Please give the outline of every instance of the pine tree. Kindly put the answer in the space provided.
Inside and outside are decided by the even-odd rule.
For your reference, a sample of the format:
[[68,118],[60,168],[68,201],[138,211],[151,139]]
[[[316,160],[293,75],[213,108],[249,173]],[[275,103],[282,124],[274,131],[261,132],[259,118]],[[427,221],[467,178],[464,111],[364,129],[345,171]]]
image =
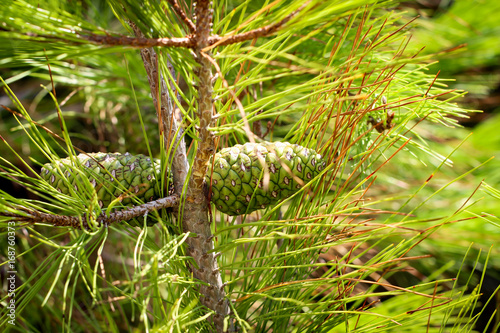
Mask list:
[[[2,159],[2,176],[28,189],[37,199],[18,198],[2,190],[1,197],[2,224],[7,228],[15,221],[19,285],[16,293],[17,325],[27,330],[114,331],[318,332],[407,330],[454,325],[470,328],[474,323],[466,309],[474,308],[478,292],[465,296],[448,280],[437,276],[408,288],[390,282],[411,258],[408,253],[442,224],[452,220],[461,212],[437,217],[433,228],[412,227],[424,221],[416,217],[411,188],[403,197],[385,197],[375,179],[394,156],[403,154],[407,159],[438,158],[440,167],[449,161],[448,156],[434,156],[414,127],[423,122],[438,126],[454,126],[467,112],[453,103],[462,94],[448,89],[437,77],[425,73],[429,58],[407,50],[409,22],[390,9],[394,2],[373,0],[276,2],[260,1],[189,2],[109,0],[104,3],[87,0],[75,3],[7,1],[1,14],[2,66],[10,70],[2,81],[13,105],[3,107],[18,132],[28,137],[21,145],[2,133],[4,145],[9,151]],[[239,144],[270,147],[267,142],[290,142],[320,154],[325,164],[295,191],[247,214],[209,204],[213,188],[214,154]],[[142,154],[157,162],[154,185],[158,201],[139,196],[127,187],[104,205],[85,164],[76,159],[96,152]],[[40,91],[44,103],[27,108],[16,96],[15,83],[26,76],[50,83]],[[43,163],[56,167],[66,158],[73,172],[81,175],[76,186],[67,182],[61,193],[50,178],[39,176]],[[259,179],[267,190],[274,179],[269,161],[264,159]],[[112,165],[102,175],[112,182],[115,178]],[[310,160],[290,166],[301,169],[312,166]],[[279,164],[284,175],[293,173],[285,162]],[[66,169],[52,173],[64,182]],[[2,325],[8,325],[8,312],[2,312]],[[134,219],[139,227],[119,223]],[[257,193],[255,187],[244,193]]]

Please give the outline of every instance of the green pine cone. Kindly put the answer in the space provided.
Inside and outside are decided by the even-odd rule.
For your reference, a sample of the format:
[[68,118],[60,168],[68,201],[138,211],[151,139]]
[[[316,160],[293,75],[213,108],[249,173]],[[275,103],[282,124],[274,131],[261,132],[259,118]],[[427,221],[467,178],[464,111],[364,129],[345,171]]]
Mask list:
[[[220,211],[230,215],[240,215],[264,208],[293,194],[322,171],[326,164],[322,157],[313,150],[295,144],[276,142],[277,143],[266,142],[258,144],[249,143],[223,149],[214,156],[214,162],[210,164],[206,178],[207,184],[211,184],[211,200]],[[141,199],[145,202],[160,198],[156,183],[160,177],[160,161],[156,159],[154,164],[148,156],[114,153],[92,153],[77,155],[78,162],[76,167],[69,158],[59,160],[57,164],[58,168],[53,164],[45,164],[40,175],[60,192],[69,195],[83,185],[81,176],[87,178],[95,189],[99,205],[104,208],[110,205],[112,201],[120,197],[120,206],[128,206],[134,203],[133,197]],[[141,222],[133,220],[126,223],[142,226]],[[152,219],[148,219],[148,224],[153,223]],[[174,191],[171,185],[170,192]]]
[[[76,157],[79,161],[75,166],[69,158],[58,160],[59,169],[52,163],[45,164],[41,171],[41,176],[60,192],[67,195],[71,195],[70,185],[76,192],[83,185],[81,176],[87,178],[95,189],[100,207],[106,208],[116,198],[121,197],[120,206],[129,206],[136,202],[135,198],[142,199],[145,203],[160,197],[156,183],[160,178],[161,167],[159,159],[153,163],[149,157],[142,155],[137,155],[113,153],[90,153],[88,154],[81,154]],[[132,220],[127,222],[132,225],[143,225],[140,221]],[[78,164],[85,166],[83,174]],[[148,219],[148,224],[154,223],[152,219]]]
[[[214,156],[214,162],[210,164],[206,178],[207,184],[211,184],[211,200],[218,210],[229,215],[239,215],[252,212],[266,207],[288,197],[296,192],[304,185],[320,173],[324,168],[326,164],[322,157],[313,150],[294,144],[278,142],[274,143],[266,142],[258,144],[250,143],[223,149]],[[263,162],[267,169],[269,181],[265,182],[266,177],[263,167]]]

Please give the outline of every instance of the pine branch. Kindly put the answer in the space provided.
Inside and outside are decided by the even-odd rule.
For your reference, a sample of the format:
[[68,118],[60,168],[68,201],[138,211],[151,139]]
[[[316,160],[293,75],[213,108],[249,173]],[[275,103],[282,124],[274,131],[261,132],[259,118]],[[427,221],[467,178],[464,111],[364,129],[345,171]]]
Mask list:
[[[152,212],[160,210],[164,208],[174,208],[179,206],[179,195],[173,195],[149,202],[123,210],[111,213],[108,217],[104,212],[96,218],[97,224],[108,226],[113,223],[121,221],[127,221],[140,216],[143,216]],[[46,213],[26,208],[17,208],[26,213],[25,215],[7,212],[0,212],[0,216],[10,217],[16,221],[34,223],[46,223],[57,226],[89,229],[86,214],[80,217],[78,216],[69,216]]]
[[[118,37],[107,35],[106,36],[93,34],[88,36],[81,35],[82,38],[94,43],[113,46],[118,45],[147,48],[154,47],[176,47],[197,48],[197,41],[193,36],[164,38],[146,38],[141,34],[140,36],[136,34],[137,37],[126,37],[124,36]],[[202,50],[205,52],[218,46],[228,45],[271,35],[279,30],[308,5],[310,1],[306,1],[303,5],[280,21],[269,25],[246,32],[234,35],[220,37],[215,35],[207,36],[206,41],[207,47]],[[195,33],[196,28],[179,6],[175,0],[169,0],[176,11],[181,17],[189,27],[191,33]],[[173,4],[177,4],[177,7]]]
[[[212,251],[214,247],[213,243],[210,222],[208,218],[208,204],[205,194],[205,178],[207,163],[215,149],[212,136],[208,129],[212,124],[212,115],[213,103],[212,99],[211,64],[203,56],[201,49],[207,46],[212,18],[209,8],[209,1],[198,2],[196,14],[198,18],[195,37],[196,45],[195,50],[197,60],[200,64],[199,79],[198,118],[200,119],[199,144],[193,166],[192,177],[186,191],[186,200],[184,212],[179,212],[183,225],[184,231],[196,233],[198,237],[191,237],[186,240],[189,252],[197,264],[197,267],[191,266],[194,277],[206,283],[200,286],[200,293],[204,296],[201,300],[202,304],[215,311],[214,323],[218,332],[223,332],[224,319],[229,313],[229,306],[224,292],[224,288],[215,255]],[[168,106],[172,104],[168,99],[166,84],[162,77],[161,84],[161,105],[158,105],[158,76],[157,57],[155,51],[151,48],[140,51],[145,65],[155,105],[161,109],[159,116],[166,142],[166,147],[170,146],[170,133],[176,133],[177,127],[172,110]],[[178,137],[176,138],[182,146],[183,153],[174,154],[172,169],[176,193],[180,194],[189,168],[185,152],[184,140]],[[131,24],[137,37],[143,36],[136,26]]]
[[[113,46],[126,46],[138,48],[167,47],[179,47],[196,49],[198,41],[194,36],[197,28],[179,5],[176,0],[168,0],[174,10],[187,26],[191,34],[184,37],[156,38],[145,38],[143,34],[134,37],[105,35],[92,34],[75,34],[81,39],[86,40],[95,44]],[[217,46],[228,45],[271,35],[279,30],[308,5],[310,1],[306,1],[303,5],[280,21],[269,25],[246,32],[234,35],[220,37],[216,35],[207,35],[203,51],[205,52]],[[20,34],[31,38],[53,40],[65,40],[65,37],[59,37],[31,32]],[[70,41],[75,44],[75,39]]]
[[217,46],[227,45],[231,44],[238,43],[248,40],[254,39],[271,35],[279,30],[288,22],[307,6],[311,2],[307,0],[304,4],[280,21],[276,23],[272,24],[259,28],[246,32],[231,36],[226,36],[222,37],[216,36],[211,36],[209,40],[210,47],[203,50],[205,52]]
[[[116,46],[120,45],[123,46],[128,46],[142,48],[146,48],[158,46],[165,47],[179,47],[194,48],[194,39],[191,37],[187,37],[179,38],[175,37],[169,38],[146,38],[142,37],[140,38],[134,37],[102,35],[90,34],[92,35],[80,35],[81,38],[94,43],[103,45]],[[49,38],[54,38],[51,36],[46,36]]]
[[[174,105],[168,91],[163,75],[159,74],[158,65],[158,58],[156,53],[153,48],[141,49],[141,55],[147,74],[153,100],[157,112],[159,123],[161,127],[160,131],[163,136],[165,149],[172,149],[172,153],[168,162],[171,167],[175,192],[180,196],[189,170],[189,164],[187,159],[185,142],[182,136],[182,128],[180,130],[174,115]],[[142,38],[144,35],[133,22],[129,22],[136,36]],[[168,63],[169,68],[172,65]]]
[[224,332],[224,319],[229,313],[229,305],[225,293],[216,257],[213,251],[214,247],[210,221],[208,217],[208,203],[205,193],[205,178],[208,162],[215,149],[213,134],[207,129],[214,124],[212,89],[212,82],[211,63],[203,54],[202,50],[209,45],[209,37],[213,11],[209,7],[211,2],[207,0],[197,1],[196,14],[196,20],[195,49],[196,59],[200,66],[198,76],[199,82],[198,87],[198,117],[200,122],[198,136],[198,145],[192,169],[192,176],[187,188],[185,208],[183,214],[183,228],[185,232],[197,233],[197,237],[191,237],[186,240],[188,247],[188,254],[194,258],[197,267],[191,267],[194,277],[207,283],[200,285],[200,292],[203,296],[200,301],[205,306],[215,311],[213,321],[217,332]]
[[175,11],[187,26],[190,32],[190,33],[194,34],[196,30],[196,26],[194,24],[187,16],[183,9],[181,8],[176,0],[171,0],[167,1],[169,2]]

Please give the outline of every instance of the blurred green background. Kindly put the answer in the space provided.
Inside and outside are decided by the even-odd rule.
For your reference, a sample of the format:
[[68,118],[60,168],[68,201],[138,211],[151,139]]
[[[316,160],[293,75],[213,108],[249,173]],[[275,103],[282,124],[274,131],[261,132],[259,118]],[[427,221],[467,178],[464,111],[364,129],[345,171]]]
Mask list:
[[[447,188],[446,195],[437,195],[430,205],[426,205],[419,210],[419,214],[450,210],[457,209],[462,205],[470,205],[463,217],[483,216],[483,219],[466,220],[458,223],[452,223],[431,236],[428,242],[418,249],[422,254],[431,253],[437,262],[435,267],[418,267],[421,272],[444,267],[453,270],[459,269],[464,253],[464,247],[471,246],[471,250],[467,255],[465,267],[471,268],[476,257],[485,257],[487,251],[492,250],[482,289],[484,302],[500,284],[500,199],[498,189],[500,189],[500,97],[500,21],[497,16],[500,11],[500,2],[495,0],[422,0],[402,3],[401,9],[407,10],[409,18],[418,16],[413,33],[413,46],[416,50],[422,48],[424,54],[436,54],[435,59],[439,61],[430,68],[442,78],[449,79],[449,88],[467,91],[466,95],[458,101],[463,107],[479,111],[471,114],[468,119],[460,119],[461,128],[451,128],[418,126],[424,136],[431,139],[432,150],[446,156],[452,148],[461,144],[465,140],[461,146],[451,157],[453,164],[440,171],[438,184],[430,185],[429,193],[475,167],[481,166]],[[489,311],[500,312],[500,296],[497,290],[495,303],[489,305]],[[415,169],[407,168],[409,179],[423,179]],[[469,202],[464,202],[463,198],[465,193],[471,195]]]

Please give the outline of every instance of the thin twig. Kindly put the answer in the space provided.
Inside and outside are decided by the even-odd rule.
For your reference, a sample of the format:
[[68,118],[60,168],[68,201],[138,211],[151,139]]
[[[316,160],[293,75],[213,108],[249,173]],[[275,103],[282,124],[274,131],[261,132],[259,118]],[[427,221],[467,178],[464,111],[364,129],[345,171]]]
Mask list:
[[190,33],[194,34],[196,30],[196,28],[194,24],[187,16],[183,9],[181,8],[176,0],[168,0],[168,1],[171,5],[175,11],[187,26],[190,32]]
[[[189,170],[189,164],[187,159],[185,142],[174,115],[174,104],[168,92],[167,86],[163,76],[158,69],[158,58],[156,53],[153,48],[146,48],[141,50],[141,55],[148,77],[152,98],[157,112],[160,128],[160,132],[163,137],[165,149],[172,152],[168,163],[171,167],[170,171],[172,174],[175,193],[181,196],[183,187]],[[133,22],[128,22],[135,34],[141,39],[144,35]]]
[[[174,208],[178,206],[179,202],[179,195],[173,195],[167,197],[152,201],[143,204],[119,211],[113,212],[108,216],[103,213],[96,218],[97,225],[103,225],[107,226],[113,223],[121,221],[127,221],[140,216],[144,216],[154,211],[160,210],[164,208]],[[45,213],[31,209],[25,208],[20,209],[26,213],[26,215],[1,211],[0,216],[10,217],[20,222],[37,223],[47,223],[56,226],[58,226],[89,229],[86,214],[82,216],[70,216]]]
[[89,35],[80,35],[81,38],[97,44],[115,46],[121,45],[122,46],[127,46],[140,48],[159,47],[181,47],[190,48],[194,47],[194,41],[192,37],[185,37],[179,38],[175,37],[167,38],[144,38],[120,36],[100,35],[93,34]]
[[210,46],[203,49],[203,53],[218,46],[232,44],[241,42],[262,37],[269,36],[277,31],[282,28],[282,26],[288,22],[307,6],[311,2],[307,0],[304,4],[280,21],[276,23],[272,24],[259,28],[246,32],[230,36],[225,36],[221,37],[217,36],[213,36],[209,38],[209,42]]

